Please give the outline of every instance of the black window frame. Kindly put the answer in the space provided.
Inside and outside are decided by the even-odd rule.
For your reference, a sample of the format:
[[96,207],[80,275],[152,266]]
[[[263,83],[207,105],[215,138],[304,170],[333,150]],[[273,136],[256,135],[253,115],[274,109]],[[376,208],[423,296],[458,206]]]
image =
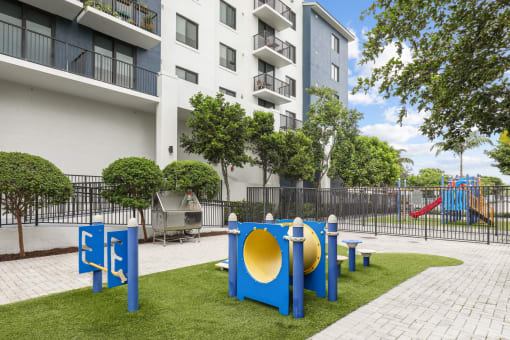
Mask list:
[[286,76],[286,81],[289,85],[289,92],[290,96],[295,98],[296,96],[296,80],[288,76]]
[[224,94],[227,95],[228,95],[235,98],[236,96],[236,92],[220,86],[219,88],[219,92]]
[[296,30],[296,15],[293,11],[289,11],[290,15],[289,13],[289,20],[292,24],[292,29],[295,30]]
[[287,41],[286,42],[287,46],[288,44],[289,52],[289,56],[293,63],[296,63],[296,47],[292,44]]
[[[199,49],[199,24],[178,13],[176,13],[176,39],[177,41],[197,50]],[[196,26],[196,47],[190,44],[186,41],[188,39],[186,39],[188,35],[188,24],[190,24]],[[180,40],[178,35],[177,28],[178,23],[177,21],[177,17],[181,17],[180,18],[185,20],[186,23],[185,28],[185,41]]]
[[332,47],[332,51],[336,52],[338,55],[340,52],[340,39],[336,35],[332,33],[331,35],[332,41],[331,41],[333,46]]
[[[237,24],[237,13],[236,8],[225,1],[224,0],[220,0],[220,22],[235,30],[236,30]],[[233,26],[232,25],[228,23],[228,13],[229,10],[233,11],[234,15],[233,16],[234,19]],[[226,6],[226,20],[227,22],[223,22],[221,19],[221,17],[222,5]]]
[[258,100],[257,105],[266,108],[271,109],[275,109],[276,107],[277,106],[273,103],[269,101],[265,100],[261,98],[258,98]]
[[[234,72],[236,72],[237,68],[237,51],[234,49],[225,44],[220,42],[220,60],[219,62],[220,66],[224,67]],[[221,48],[224,47],[226,48],[226,65],[222,64],[221,52]],[[229,61],[228,59],[229,53],[228,53],[230,49],[230,52],[233,52],[234,59],[233,68],[229,67],[229,65],[232,65]]]
[[[180,79],[190,82],[194,84],[199,84],[199,74],[196,72],[190,70],[180,66],[178,66],[176,64],[175,68],[176,72],[176,76]],[[177,71],[179,69],[185,72],[185,78],[182,78],[178,76]],[[192,74],[196,76],[196,82],[189,80],[187,77],[188,74]]]

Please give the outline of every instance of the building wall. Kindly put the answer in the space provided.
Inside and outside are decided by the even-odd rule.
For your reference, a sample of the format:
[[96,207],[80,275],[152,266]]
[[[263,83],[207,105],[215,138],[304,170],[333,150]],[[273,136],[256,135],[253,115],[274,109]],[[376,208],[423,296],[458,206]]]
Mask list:
[[0,101],[2,105],[0,112],[0,151],[23,152],[37,155],[49,160],[66,173],[73,174],[99,175],[108,164],[121,157],[138,156],[154,159],[155,141],[154,137],[155,123],[155,114],[138,112],[94,101],[29,87],[0,80]]

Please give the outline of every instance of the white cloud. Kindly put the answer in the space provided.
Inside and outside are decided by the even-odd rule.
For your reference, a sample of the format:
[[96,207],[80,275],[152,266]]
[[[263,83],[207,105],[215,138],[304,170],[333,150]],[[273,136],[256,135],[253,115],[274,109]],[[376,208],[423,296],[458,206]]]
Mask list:
[[360,42],[358,37],[354,29],[349,28],[349,30],[355,37],[355,39],[351,42],[349,42],[348,47],[348,58],[351,59],[359,60],[360,56]]
[[385,103],[383,97],[379,95],[376,91],[377,90],[372,89],[368,93],[360,92],[353,94],[350,91],[348,95],[348,100],[349,104],[371,105],[372,104],[381,104]]
[[431,156],[435,155],[435,151],[430,150],[433,144],[433,143],[428,142],[426,143],[414,143],[407,144],[391,143],[390,145],[394,147],[396,149],[402,149],[407,150],[402,154],[404,154],[410,157],[415,156]]
[[382,124],[377,124],[369,125],[365,126],[360,129],[363,134],[369,136],[374,136],[378,138],[391,144],[394,143],[404,143],[420,134],[418,128],[411,126],[401,126],[384,123]]
[[[406,117],[404,117],[403,122],[404,124],[415,125],[422,125],[423,121],[428,115],[425,111],[417,111],[413,109],[408,109]],[[400,109],[398,106],[393,106],[386,109],[383,113],[385,120],[389,122],[394,123],[397,121]]]

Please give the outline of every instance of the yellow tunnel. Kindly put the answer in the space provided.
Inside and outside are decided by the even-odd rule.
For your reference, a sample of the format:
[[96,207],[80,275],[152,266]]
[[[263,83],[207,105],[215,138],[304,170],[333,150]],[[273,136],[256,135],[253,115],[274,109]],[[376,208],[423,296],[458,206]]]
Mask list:
[[[273,281],[278,275],[281,269],[282,257],[280,248],[276,239],[269,231],[259,229],[251,232],[247,237],[243,246],[245,264],[248,271],[253,278],[259,282],[266,283]],[[319,264],[321,259],[321,245],[318,237],[312,228],[305,224],[303,229],[305,240],[303,246],[304,258],[304,274],[307,275],[314,271]],[[290,273],[292,276],[293,258],[293,242],[289,241],[289,255]],[[292,223],[282,223],[281,226],[289,226],[289,236],[292,236]]]

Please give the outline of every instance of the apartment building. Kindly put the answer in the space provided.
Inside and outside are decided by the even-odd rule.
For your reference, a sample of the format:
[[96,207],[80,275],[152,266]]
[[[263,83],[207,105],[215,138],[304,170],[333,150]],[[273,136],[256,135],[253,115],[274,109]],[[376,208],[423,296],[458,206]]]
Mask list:
[[[93,0],[0,0],[0,143],[0,150],[26,152],[47,158],[67,173],[98,175],[107,164],[120,157],[141,156],[153,159],[162,167],[176,160],[202,158],[183,152],[178,137],[189,132],[186,122],[192,109],[188,99],[199,91],[210,96],[222,91],[230,101],[239,102],[250,116],[257,110],[274,112],[276,129],[293,129],[301,125],[311,99],[303,91],[312,84],[331,86],[323,74],[331,74],[331,63],[314,56],[331,47],[330,35],[324,38],[321,25],[334,31],[339,40],[338,79],[347,79],[347,42],[350,38],[349,33],[317,4],[295,0]],[[244,169],[230,169],[232,199],[244,199],[247,186],[260,186],[262,182],[261,170],[247,165]],[[340,98],[346,103],[347,89],[339,85]],[[274,175],[269,185],[278,186],[281,180]],[[315,24],[313,12],[319,16],[322,24]]]

